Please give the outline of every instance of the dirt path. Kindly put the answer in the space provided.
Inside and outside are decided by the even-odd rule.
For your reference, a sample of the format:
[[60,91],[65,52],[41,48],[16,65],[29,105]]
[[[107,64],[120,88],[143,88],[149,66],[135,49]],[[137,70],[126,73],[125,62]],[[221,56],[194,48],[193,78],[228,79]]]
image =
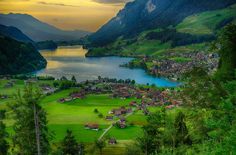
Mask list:
[[[113,123],[102,133],[102,134],[99,138],[98,140],[101,140],[108,131],[113,127]],[[129,113],[129,114],[124,117],[126,118],[132,115],[134,113]],[[114,122],[115,123],[116,123],[120,120],[118,120]]]

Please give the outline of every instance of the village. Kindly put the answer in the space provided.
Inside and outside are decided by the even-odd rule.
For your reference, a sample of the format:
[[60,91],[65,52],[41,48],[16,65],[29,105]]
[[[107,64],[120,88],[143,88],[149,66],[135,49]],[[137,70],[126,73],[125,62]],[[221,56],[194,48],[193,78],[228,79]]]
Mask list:
[[[97,80],[88,81],[72,84],[70,89],[74,89],[67,94],[69,95],[61,96],[53,102],[59,105],[64,105],[76,103],[79,101],[83,102],[89,95],[100,95],[107,94],[110,99],[111,105],[114,98],[115,99],[122,101],[130,100],[124,105],[118,106],[115,108],[110,108],[107,112],[102,114],[98,109],[94,109],[93,113],[97,115],[99,120],[102,120],[113,127],[122,130],[133,126],[133,122],[129,122],[127,118],[137,113],[141,113],[143,117],[147,116],[152,112],[148,109],[158,107],[164,107],[168,110],[181,106],[182,102],[176,98],[178,91],[172,88],[158,88],[154,86],[134,85],[135,81],[129,80],[120,80],[105,78],[98,77]],[[62,91],[66,91],[56,84],[54,83],[63,83],[66,79],[60,80],[51,80],[47,81],[43,80],[40,80],[36,77],[32,77],[22,81],[23,85],[27,85],[31,84],[39,86],[38,87],[44,95],[49,97]],[[86,121],[83,125],[85,130],[88,130],[96,132],[103,132],[102,124],[97,123],[94,121]],[[18,82],[19,81],[14,79],[8,78],[2,78],[5,82],[2,87],[7,90],[14,89]],[[0,100],[6,100],[12,96],[8,94],[3,94],[4,91],[0,91]],[[113,145],[117,143],[116,137],[109,137],[108,143]]]
[[[123,129],[131,125],[126,119],[127,116],[131,115],[136,112],[141,111],[144,116],[150,114],[148,107],[159,107],[163,106],[167,109],[170,109],[181,106],[181,101],[175,99],[177,92],[176,90],[166,89],[160,90],[155,87],[151,88],[138,87],[132,84],[113,82],[115,81],[110,79],[104,78],[100,78],[99,80],[89,81],[86,82],[86,86],[78,91],[70,93],[69,96],[58,99],[58,103],[62,104],[73,101],[73,100],[86,98],[86,95],[93,94],[110,94],[110,99],[117,98],[124,100],[130,98],[134,98],[139,99],[140,102],[134,101],[129,102],[129,104],[115,109],[110,109],[106,116],[102,116],[101,118],[106,120],[111,121],[113,126],[118,128]],[[84,124],[85,129],[97,131],[100,130],[100,125],[96,123],[92,123],[88,122],[89,123]],[[98,113],[97,108],[93,112]],[[114,141],[114,137],[110,140]]]
[[207,54],[203,52],[199,52],[195,51],[197,52],[179,53],[169,53],[165,54],[164,59],[162,56],[161,59],[160,59],[152,57],[146,56],[142,58],[134,59],[135,62],[132,61],[127,64],[121,66],[125,67],[136,68],[141,68],[145,69],[148,74],[153,75],[159,77],[166,77],[172,79],[176,81],[182,78],[183,75],[188,72],[194,67],[203,66],[207,68],[209,72],[212,72],[216,70],[218,66],[219,56],[215,53],[211,53]]

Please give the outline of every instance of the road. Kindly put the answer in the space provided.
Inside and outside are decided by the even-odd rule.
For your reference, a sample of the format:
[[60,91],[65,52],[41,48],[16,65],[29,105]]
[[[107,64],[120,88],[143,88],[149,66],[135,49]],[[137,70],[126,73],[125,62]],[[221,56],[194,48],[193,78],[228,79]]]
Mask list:
[[[98,140],[101,140],[108,131],[113,127],[113,123],[112,124],[106,129],[105,130],[99,138]],[[124,117],[126,118],[132,115],[134,113],[129,113],[129,114]],[[118,120],[114,122],[115,123],[116,123],[120,120]]]

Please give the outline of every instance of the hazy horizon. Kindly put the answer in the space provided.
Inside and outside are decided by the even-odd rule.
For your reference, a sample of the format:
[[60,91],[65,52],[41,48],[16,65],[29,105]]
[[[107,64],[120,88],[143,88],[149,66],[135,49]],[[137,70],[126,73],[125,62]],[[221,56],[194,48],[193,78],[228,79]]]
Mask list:
[[66,30],[84,30],[88,31],[93,32],[100,28],[104,24],[107,22],[119,12],[119,10],[123,8],[126,2],[131,0],[70,0],[66,1],[60,0],[39,0],[35,1],[31,0],[0,0],[0,13],[8,14],[11,13],[15,13],[28,14],[42,21],[61,29]]

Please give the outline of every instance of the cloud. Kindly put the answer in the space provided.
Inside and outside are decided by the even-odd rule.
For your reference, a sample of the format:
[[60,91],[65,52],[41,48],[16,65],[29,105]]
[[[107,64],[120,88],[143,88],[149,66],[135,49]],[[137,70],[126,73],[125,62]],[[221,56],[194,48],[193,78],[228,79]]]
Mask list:
[[36,3],[39,3],[37,4],[50,5],[62,6],[71,7],[79,7],[81,6],[75,5],[71,5],[60,3],[51,3],[40,1]]
[[126,3],[134,0],[91,0],[98,3],[109,4],[119,4]]

